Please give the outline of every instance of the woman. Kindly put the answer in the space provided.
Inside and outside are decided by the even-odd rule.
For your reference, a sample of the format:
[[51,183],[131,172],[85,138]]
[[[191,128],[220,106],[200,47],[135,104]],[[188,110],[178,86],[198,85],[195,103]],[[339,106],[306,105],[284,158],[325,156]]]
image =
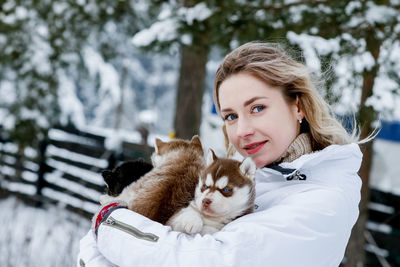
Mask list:
[[155,242],[133,237],[115,228],[99,225],[97,243],[91,231],[81,241],[79,260],[87,266],[113,266],[111,262],[119,266],[316,266],[338,266],[342,259],[353,226],[357,219],[360,196],[361,181],[357,174],[362,157],[356,138],[348,133],[332,115],[327,105],[318,93],[310,78],[307,68],[291,58],[277,45],[253,42],[241,46],[226,56],[216,73],[214,89],[214,101],[218,111],[224,121],[228,145],[244,157],[252,157],[258,168],[256,175],[256,212],[235,220],[213,235],[191,236],[176,232],[126,209],[119,209],[112,212],[112,217],[144,233],[158,237]]

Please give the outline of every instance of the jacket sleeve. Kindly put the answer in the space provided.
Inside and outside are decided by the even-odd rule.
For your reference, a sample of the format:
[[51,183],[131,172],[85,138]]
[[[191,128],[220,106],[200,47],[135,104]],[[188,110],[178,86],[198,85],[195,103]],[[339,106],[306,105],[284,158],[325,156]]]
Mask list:
[[89,232],[81,239],[80,244],[80,248],[77,260],[77,267],[114,267],[115,265],[110,262],[99,252],[93,231],[94,230],[89,230]]
[[103,223],[99,228],[97,245],[100,252],[111,262],[119,266],[188,266],[192,267],[201,266],[248,266],[338,266],[342,260],[347,242],[358,213],[359,192],[353,191],[358,197],[352,198],[346,197],[341,189],[322,186],[313,186],[289,195],[278,203],[274,203],[263,209],[235,220],[213,235],[199,235],[191,236],[173,231],[168,227],[152,221],[132,211],[121,209],[114,211],[111,215],[112,221],[107,224]]

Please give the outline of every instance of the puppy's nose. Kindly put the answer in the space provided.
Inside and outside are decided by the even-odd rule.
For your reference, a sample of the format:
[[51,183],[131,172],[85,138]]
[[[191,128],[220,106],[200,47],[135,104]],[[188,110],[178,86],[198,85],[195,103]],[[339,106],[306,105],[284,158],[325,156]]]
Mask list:
[[212,200],[208,198],[204,198],[206,199],[203,199],[202,203],[204,207],[208,207],[212,202]]

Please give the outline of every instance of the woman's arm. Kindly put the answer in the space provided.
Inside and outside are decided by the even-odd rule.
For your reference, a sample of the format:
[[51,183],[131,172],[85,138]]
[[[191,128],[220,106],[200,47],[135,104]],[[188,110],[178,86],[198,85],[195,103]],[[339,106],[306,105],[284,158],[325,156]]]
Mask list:
[[256,212],[238,219],[229,224],[219,232],[213,235],[191,236],[177,232],[171,231],[169,227],[154,222],[129,210],[121,209],[112,212],[107,223],[102,223],[99,228],[97,244],[100,253],[108,260],[119,266],[188,266],[192,267],[201,266],[252,266],[338,266],[342,258],[354,221],[355,215],[358,211],[357,203],[350,203],[341,190],[320,186],[316,186],[287,197],[279,203],[265,210]]
[[98,250],[96,241],[95,236],[92,229],[80,240],[80,248],[77,260],[77,267],[111,267],[116,266],[108,261]]

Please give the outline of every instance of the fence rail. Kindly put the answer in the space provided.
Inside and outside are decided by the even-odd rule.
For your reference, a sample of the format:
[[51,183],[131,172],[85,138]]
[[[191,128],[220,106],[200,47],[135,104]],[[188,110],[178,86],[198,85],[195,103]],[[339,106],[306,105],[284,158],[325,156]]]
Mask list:
[[[106,137],[71,128],[57,127],[50,130],[46,139],[42,141],[38,148],[29,148],[22,149],[8,140],[0,137],[0,189],[12,193],[36,203],[45,203],[60,204],[89,218],[98,207],[98,198],[104,192],[105,187],[99,171],[114,167],[118,161],[137,158],[143,158],[148,161],[154,149],[146,145],[123,141],[119,152],[108,150],[105,146]],[[366,237],[367,266],[400,266],[400,197],[371,188],[371,200],[369,208],[369,220],[367,224]]]
[[56,203],[61,204],[87,217],[91,217],[98,207],[99,196],[105,191],[105,186],[99,171],[113,167],[120,161],[136,158],[143,158],[148,161],[154,148],[145,145],[131,143],[123,140],[121,152],[109,150],[105,147],[106,137],[89,133],[72,128],[57,127],[50,130],[47,137],[40,144],[38,148],[29,148],[22,149],[3,137],[0,141],[0,188],[39,203]]

